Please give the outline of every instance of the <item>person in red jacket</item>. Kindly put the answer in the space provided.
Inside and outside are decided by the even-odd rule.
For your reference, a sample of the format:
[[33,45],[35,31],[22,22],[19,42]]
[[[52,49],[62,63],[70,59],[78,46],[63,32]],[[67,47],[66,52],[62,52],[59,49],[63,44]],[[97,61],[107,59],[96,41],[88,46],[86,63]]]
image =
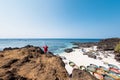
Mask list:
[[48,52],[48,46],[46,44],[44,47],[43,45],[44,53],[46,53]]

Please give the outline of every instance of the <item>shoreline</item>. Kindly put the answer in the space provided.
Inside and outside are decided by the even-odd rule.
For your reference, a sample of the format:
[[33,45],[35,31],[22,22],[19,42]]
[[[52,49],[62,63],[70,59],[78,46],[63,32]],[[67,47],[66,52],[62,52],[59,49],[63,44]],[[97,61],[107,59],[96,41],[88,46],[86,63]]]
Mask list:
[[[109,63],[115,65],[115,66],[119,66],[120,64],[114,59],[114,55],[112,52],[108,51],[98,51],[96,46],[87,48],[73,49],[72,52],[67,51],[70,53],[68,53],[64,52],[58,55],[55,55],[51,53],[44,53],[44,52],[40,47],[36,47],[28,45],[29,46],[27,46],[20,48],[6,48],[2,51],[0,56],[1,58],[1,70],[4,72],[11,70],[12,74],[14,74],[13,79],[14,76],[18,76],[15,78],[19,78],[18,74],[19,75],[22,76],[25,78],[31,78],[33,79],[38,76],[42,76],[45,74],[47,75],[45,75],[42,80],[47,80],[44,78],[47,78],[49,74],[53,73],[53,75],[49,75],[52,78],[49,80],[53,80],[54,76],[58,78],[57,74],[63,75],[59,77],[59,80],[60,79],[64,77],[65,78],[61,80],[69,80],[74,79],[76,75],[77,79],[82,79],[82,77],[87,78],[85,79],[92,78],[89,80],[93,80],[93,78],[98,78],[100,80],[105,80],[102,78],[106,78],[107,76],[112,77],[113,75],[114,79],[111,80],[118,80],[120,79],[120,67],[112,67],[112,68],[119,70],[119,71],[117,74],[116,72],[113,74],[114,73],[108,73],[111,71],[110,66],[108,66]],[[23,72],[25,72],[29,71],[32,73],[24,75],[21,71],[23,69]],[[37,73],[41,72],[43,73],[36,76],[34,75]],[[102,70],[103,72],[101,74],[100,70],[100,66],[102,66]],[[14,69],[16,69],[17,75],[16,72],[15,74],[13,68]],[[94,71],[90,71],[91,68],[91,66]],[[33,74],[35,77],[31,77],[31,74]],[[92,54],[96,54],[94,55],[96,56],[95,58]],[[99,59],[98,56],[102,58],[103,59]],[[105,72],[105,70],[107,67],[107,72]],[[36,67],[31,70],[32,67],[34,67]],[[7,73],[6,73],[4,74],[11,75]],[[93,67],[94,65],[98,67]],[[117,76],[114,77],[114,74]],[[91,55],[92,56],[88,55],[89,54],[91,54]],[[23,68],[25,67],[25,69],[24,70]],[[109,56],[107,57],[106,56],[106,55]],[[4,62],[2,61],[3,59],[4,61]],[[107,54],[105,55],[102,54]],[[105,69],[103,69],[104,68],[105,66]],[[80,78],[79,75],[81,76]],[[85,75],[83,76],[80,75]],[[91,65],[92,63],[92,67]],[[31,68],[31,64],[32,66]],[[13,69],[11,69],[12,67]],[[47,72],[48,74],[46,74]],[[95,72],[95,76],[94,74]],[[8,76],[7,78],[9,78]],[[96,80],[98,79],[94,79]],[[109,55],[108,54],[109,52]],[[67,76],[64,76],[65,75]]]
[[[96,56],[98,57],[95,59],[91,58],[86,55],[83,55],[84,51],[83,53],[82,48],[79,49],[73,49],[73,51],[69,53],[64,52],[58,55],[62,58],[62,59],[65,64],[65,67],[68,73],[71,74],[73,70],[73,69],[69,64],[70,61],[74,62],[78,67],[83,66],[87,67],[88,65],[93,64],[100,66],[102,66],[107,68],[109,67],[105,64],[103,63],[108,63],[113,64],[117,66],[120,66],[120,63],[115,60],[114,57],[115,55],[108,52],[110,51],[107,51],[105,52],[109,54],[109,56],[107,56],[107,59],[100,50],[99,52],[98,50],[99,56]],[[85,51],[88,51],[89,53],[90,49],[91,48],[92,50],[93,48],[92,49],[91,47],[89,48],[83,48],[87,50]],[[100,57],[103,59],[101,60],[97,58]]]

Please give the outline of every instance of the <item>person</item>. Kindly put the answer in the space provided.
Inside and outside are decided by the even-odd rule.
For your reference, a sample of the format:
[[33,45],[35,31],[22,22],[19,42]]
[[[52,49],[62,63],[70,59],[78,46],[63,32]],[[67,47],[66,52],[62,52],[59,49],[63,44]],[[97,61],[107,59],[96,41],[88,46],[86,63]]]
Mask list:
[[46,53],[48,52],[48,46],[46,44],[44,47],[43,45],[44,53]]

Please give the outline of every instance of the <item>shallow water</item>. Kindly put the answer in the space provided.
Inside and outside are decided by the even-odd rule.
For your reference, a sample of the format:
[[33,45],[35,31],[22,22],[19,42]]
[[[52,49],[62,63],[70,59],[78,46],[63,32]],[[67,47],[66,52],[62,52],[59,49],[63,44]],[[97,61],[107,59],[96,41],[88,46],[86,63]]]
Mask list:
[[101,40],[99,39],[0,39],[0,50],[2,50],[7,47],[22,47],[27,45],[31,45],[38,46],[42,48],[42,45],[43,47],[46,43],[49,47],[49,51],[53,52],[54,54],[58,54],[64,51],[65,48],[69,48],[73,46],[71,43],[72,42],[97,42]]

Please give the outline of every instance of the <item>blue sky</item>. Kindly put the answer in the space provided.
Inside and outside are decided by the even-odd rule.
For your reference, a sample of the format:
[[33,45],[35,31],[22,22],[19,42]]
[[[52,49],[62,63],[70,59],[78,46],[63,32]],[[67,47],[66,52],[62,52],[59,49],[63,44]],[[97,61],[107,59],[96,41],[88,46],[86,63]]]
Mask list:
[[103,38],[116,37],[120,37],[120,0],[0,0],[0,38]]

